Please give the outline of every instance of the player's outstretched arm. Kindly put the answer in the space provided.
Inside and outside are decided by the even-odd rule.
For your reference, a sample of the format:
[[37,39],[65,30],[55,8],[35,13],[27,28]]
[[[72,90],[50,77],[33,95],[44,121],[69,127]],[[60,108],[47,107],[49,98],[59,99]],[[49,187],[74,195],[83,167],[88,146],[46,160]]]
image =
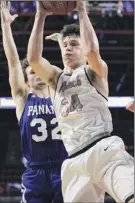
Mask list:
[[99,51],[99,45],[97,37],[92,25],[87,14],[86,8],[85,5],[85,1],[81,0],[78,0],[77,3],[77,8],[79,17],[80,27],[81,40],[82,40],[84,50],[87,57],[90,68],[94,70],[99,76],[104,77],[106,78],[107,74],[107,67],[106,63],[102,60]]
[[26,93],[26,87],[22,70],[21,65],[16,47],[13,37],[11,27],[11,23],[15,20],[17,16],[16,14],[12,16],[10,13],[10,3],[6,1],[2,1],[0,2],[1,14],[1,19],[2,35],[3,45],[6,57],[8,62],[9,74],[9,81],[11,88],[12,95],[15,102],[15,104],[18,99],[18,96],[24,97]]
[[134,100],[132,101],[130,101],[127,106],[126,109],[134,113]]
[[37,75],[50,86],[53,88],[55,88],[59,74],[62,72],[59,68],[56,67],[51,65],[46,59],[42,57],[43,45],[43,35],[45,19],[50,13],[44,10],[42,6],[41,2],[37,1],[36,3],[37,5],[37,11],[35,16],[35,20],[32,32],[29,40],[27,57],[29,62],[29,63]]

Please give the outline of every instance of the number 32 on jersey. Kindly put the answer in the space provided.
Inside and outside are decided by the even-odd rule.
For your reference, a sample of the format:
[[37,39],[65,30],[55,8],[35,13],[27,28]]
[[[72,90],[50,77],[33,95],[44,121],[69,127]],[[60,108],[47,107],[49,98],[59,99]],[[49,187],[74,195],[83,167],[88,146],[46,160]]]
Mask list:
[[[47,128],[47,124],[45,120],[41,118],[36,118],[32,120],[30,124],[31,127],[34,127],[38,124],[40,124],[40,127],[37,128],[38,132],[42,134],[39,136],[37,134],[33,134],[32,137],[33,140],[37,142],[41,142],[46,140],[48,136]],[[52,137],[53,141],[55,139],[61,140],[61,135],[57,133],[60,131],[58,126],[52,130],[51,135],[52,133]],[[54,118],[51,120],[51,124],[56,124],[57,122],[56,118]]]

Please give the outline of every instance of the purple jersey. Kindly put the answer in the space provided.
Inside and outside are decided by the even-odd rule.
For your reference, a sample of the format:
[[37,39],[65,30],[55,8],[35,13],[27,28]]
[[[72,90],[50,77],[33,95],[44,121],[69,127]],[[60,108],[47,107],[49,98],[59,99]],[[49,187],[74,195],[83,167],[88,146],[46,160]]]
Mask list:
[[26,102],[20,121],[20,125],[21,139],[23,156],[27,159],[28,165],[29,166],[38,166],[50,163],[62,163],[64,159],[68,158],[67,157],[67,154],[65,148],[61,139],[61,134],[59,130],[58,125],[52,103],[50,98],[41,98],[36,95],[33,93],[29,93]]

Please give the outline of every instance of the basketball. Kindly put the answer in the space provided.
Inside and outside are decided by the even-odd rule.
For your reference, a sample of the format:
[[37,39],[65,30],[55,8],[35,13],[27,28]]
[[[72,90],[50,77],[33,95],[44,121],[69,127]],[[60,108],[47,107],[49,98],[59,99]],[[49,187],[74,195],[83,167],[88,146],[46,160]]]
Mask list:
[[76,5],[76,1],[60,1],[57,0],[53,1],[41,1],[41,3],[44,9],[49,11],[53,13],[53,14],[60,15],[66,15],[74,9],[75,9]]

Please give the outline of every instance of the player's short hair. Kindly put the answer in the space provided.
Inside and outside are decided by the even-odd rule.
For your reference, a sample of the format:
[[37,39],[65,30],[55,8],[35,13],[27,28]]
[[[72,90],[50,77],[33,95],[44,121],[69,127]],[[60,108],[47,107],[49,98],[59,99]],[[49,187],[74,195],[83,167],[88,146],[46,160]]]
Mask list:
[[68,36],[80,36],[80,28],[78,24],[68,24],[70,25],[65,25],[61,31],[60,33],[63,39],[64,38]]
[[27,58],[23,58],[25,59],[21,60],[21,64],[24,77],[25,81],[26,83],[28,79],[27,76],[26,70],[29,65]]

